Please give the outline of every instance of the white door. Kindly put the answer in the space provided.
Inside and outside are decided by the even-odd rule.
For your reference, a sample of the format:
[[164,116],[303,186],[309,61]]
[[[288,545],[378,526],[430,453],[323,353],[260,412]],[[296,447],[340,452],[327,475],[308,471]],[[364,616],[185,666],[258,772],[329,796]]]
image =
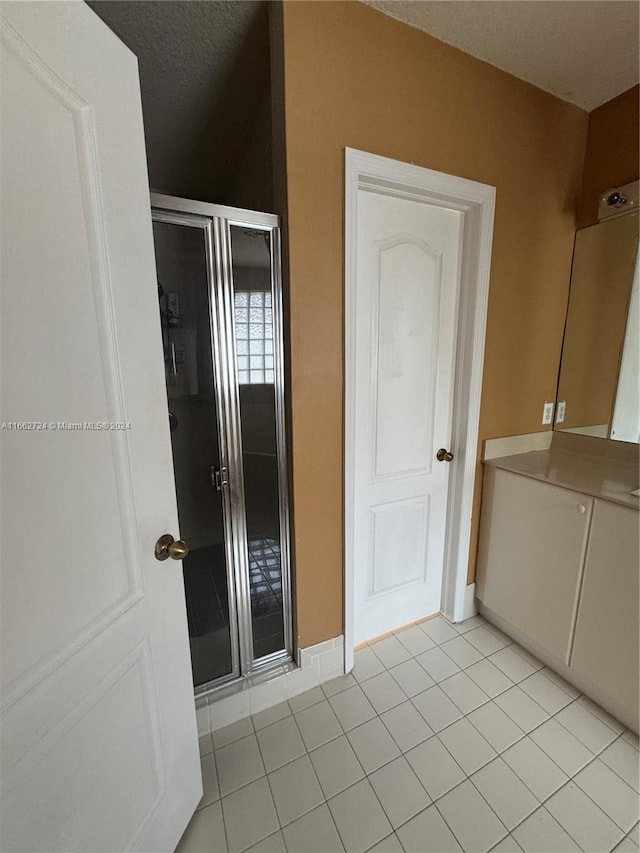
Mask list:
[[2,396],[1,400],[2,528],[1,665],[2,799],[0,848],[4,851],[172,851],[202,794],[181,565],[154,559],[154,542],[163,533],[178,535],[139,90],[136,59],[83,2],[2,3],[1,134],[2,170]]
[[354,529],[355,643],[361,642],[440,610],[445,534],[446,511],[450,464],[435,460],[438,448],[450,449],[452,405],[463,214],[420,201],[359,189],[357,203],[355,367]]

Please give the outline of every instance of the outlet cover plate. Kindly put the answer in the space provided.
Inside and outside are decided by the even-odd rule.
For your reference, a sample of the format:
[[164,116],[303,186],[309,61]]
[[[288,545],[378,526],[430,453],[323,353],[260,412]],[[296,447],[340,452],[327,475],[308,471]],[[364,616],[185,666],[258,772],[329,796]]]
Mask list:
[[543,408],[542,425],[548,425],[552,423],[553,419],[554,403],[552,402],[544,402]]

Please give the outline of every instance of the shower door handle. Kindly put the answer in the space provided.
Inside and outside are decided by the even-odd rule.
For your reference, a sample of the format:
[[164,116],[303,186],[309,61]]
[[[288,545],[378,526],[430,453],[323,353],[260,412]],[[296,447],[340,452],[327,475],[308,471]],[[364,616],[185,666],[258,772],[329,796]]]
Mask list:
[[211,466],[211,477],[212,483],[218,492],[221,492],[224,487],[228,485],[227,475],[227,471],[226,467]]

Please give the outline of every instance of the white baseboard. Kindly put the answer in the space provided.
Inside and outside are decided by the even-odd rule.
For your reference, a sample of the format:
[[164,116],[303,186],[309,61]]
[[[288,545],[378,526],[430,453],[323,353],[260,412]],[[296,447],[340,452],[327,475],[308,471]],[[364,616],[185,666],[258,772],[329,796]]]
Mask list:
[[339,636],[298,651],[298,665],[290,663],[276,667],[262,673],[257,673],[211,693],[196,698],[196,709],[198,732],[200,737],[284,701],[332,679],[344,674],[344,636]]
[[475,596],[476,584],[472,583],[467,585],[465,589],[464,607],[463,614],[463,621],[472,617],[478,613],[478,609]]

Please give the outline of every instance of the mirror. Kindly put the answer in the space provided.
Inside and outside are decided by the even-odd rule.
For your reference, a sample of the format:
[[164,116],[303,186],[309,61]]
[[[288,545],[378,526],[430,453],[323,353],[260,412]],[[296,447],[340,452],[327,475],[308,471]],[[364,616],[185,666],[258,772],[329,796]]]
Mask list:
[[586,435],[636,443],[640,442],[640,340],[640,310],[638,276],[638,212],[634,211],[576,231],[569,301],[559,378],[555,429]]

